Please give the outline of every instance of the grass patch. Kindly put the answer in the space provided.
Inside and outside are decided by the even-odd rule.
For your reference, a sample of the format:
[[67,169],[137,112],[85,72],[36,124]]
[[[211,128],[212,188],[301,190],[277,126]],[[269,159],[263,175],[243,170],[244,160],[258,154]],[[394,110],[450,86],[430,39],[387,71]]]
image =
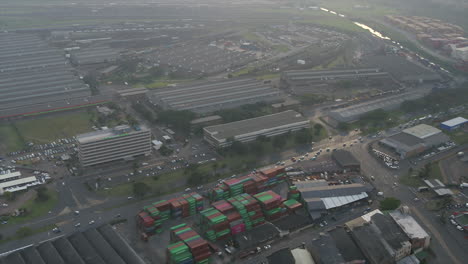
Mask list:
[[277,52],[281,53],[285,53],[289,51],[290,50],[288,46],[287,45],[283,45],[279,44],[281,45],[276,45],[272,46],[272,49]]
[[468,133],[463,131],[463,129],[459,129],[458,131],[450,132],[449,134],[452,140],[456,143],[460,145],[468,144]]
[[257,80],[261,80],[276,79],[280,78],[281,74],[279,73],[272,73],[274,74],[269,74],[261,75],[256,77]]
[[19,135],[11,124],[2,124],[4,125],[0,125],[0,150],[2,150],[2,152],[9,152],[16,151],[21,149],[25,146],[25,142],[22,139],[20,135]]
[[[425,183],[423,182],[423,178],[419,176],[420,172],[425,169],[424,168],[420,168],[422,169],[412,171],[399,178],[399,182],[402,184],[413,187],[425,186]],[[439,162],[428,164],[427,179],[437,179],[443,181],[442,173],[439,164]]]
[[55,228],[57,226],[54,224],[49,224],[36,229],[30,229],[28,233],[27,231],[27,234],[20,235],[22,234],[15,234],[15,235],[10,237],[6,237],[0,240],[0,244],[6,243],[12,241],[19,239],[24,239],[22,238],[28,237],[33,235],[51,230]]
[[425,204],[426,209],[434,211],[436,211],[440,210],[444,208],[452,202],[452,200],[450,197],[446,197],[446,198],[435,199],[427,201]]
[[69,137],[82,133],[91,131],[92,125],[90,121],[90,115],[85,111],[79,111],[81,112],[76,112],[47,117],[39,117],[34,119],[22,120],[15,123],[20,133],[26,141],[30,141],[36,143],[47,143],[53,141],[58,138]]
[[21,216],[13,217],[8,218],[8,224],[0,226],[0,229],[7,226],[26,222],[30,221],[36,218],[44,215],[54,208],[58,201],[58,195],[56,191],[48,189],[46,193],[49,197],[48,201],[40,202],[35,200],[35,196],[29,200],[24,203],[21,207],[22,208],[26,209],[26,214]]

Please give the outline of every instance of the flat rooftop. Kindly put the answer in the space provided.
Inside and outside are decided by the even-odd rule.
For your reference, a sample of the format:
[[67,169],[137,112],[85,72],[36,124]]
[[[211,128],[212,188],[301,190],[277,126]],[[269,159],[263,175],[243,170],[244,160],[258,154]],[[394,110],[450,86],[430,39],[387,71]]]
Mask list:
[[331,111],[329,115],[333,118],[339,121],[345,122],[354,120],[367,113],[379,109],[385,109],[383,110],[391,109],[398,106],[405,101],[410,100],[414,100],[422,97],[425,95],[422,93],[408,93],[400,94],[389,96],[384,97],[358,104],[343,108]]
[[247,134],[252,133],[256,133],[263,130],[267,130],[276,128],[281,127],[286,127],[293,124],[298,123],[310,122],[309,120],[296,111],[289,110],[283,112],[239,121],[218,125],[203,128],[214,137],[218,139],[224,139],[228,138]]
[[403,130],[403,132],[414,136],[421,139],[424,139],[442,132],[442,131],[432,126],[431,126],[424,124],[419,124],[419,125],[409,128]]
[[405,232],[410,238],[425,238],[429,236],[428,234],[421,226],[412,216],[408,214],[404,214],[397,210],[394,211],[389,213],[390,215]]
[[103,130],[95,131],[82,134],[78,135],[77,137],[77,141],[82,144],[105,139],[128,135],[130,133],[142,130],[146,130],[148,129],[144,126],[140,126],[138,130],[130,126],[126,125],[123,125]]
[[446,121],[440,124],[446,126],[451,127],[464,124],[468,122],[468,119],[461,117],[457,117]]

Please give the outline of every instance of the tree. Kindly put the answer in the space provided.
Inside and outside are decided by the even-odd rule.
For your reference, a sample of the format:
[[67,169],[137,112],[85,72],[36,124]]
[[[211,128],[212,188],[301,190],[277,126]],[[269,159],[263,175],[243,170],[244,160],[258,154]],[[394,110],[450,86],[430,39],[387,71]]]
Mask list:
[[348,131],[350,129],[350,125],[348,123],[344,122],[340,122],[337,127],[339,130],[344,131]]
[[187,133],[190,131],[190,123],[195,117],[196,116],[193,112],[185,110],[181,111],[171,110],[166,110],[168,111],[163,111],[159,113],[158,117],[158,121],[159,121],[167,125],[170,125],[176,129],[182,132]]
[[169,148],[164,145],[162,145],[159,150],[159,153],[164,156],[170,156],[173,152],[173,150]]
[[380,209],[383,210],[394,210],[398,208],[400,206],[401,202],[401,201],[393,197],[388,197],[386,198],[380,202]]
[[88,84],[92,94],[93,95],[99,94],[99,90],[97,89],[99,85],[99,83],[96,74],[92,73],[91,74],[85,75],[83,78],[83,82],[87,84]]
[[33,234],[33,230],[29,227],[23,227],[19,228],[16,232],[16,235],[20,238],[25,238],[23,237],[31,236]]
[[7,191],[5,192],[4,192],[3,196],[6,200],[11,202],[15,200],[16,198],[16,197],[15,193],[14,193]]
[[241,142],[236,140],[231,144],[230,149],[236,154],[241,155],[246,153],[247,151],[247,147]]
[[189,185],[197,185],[203,182],[203,177],[202,172],[201,174],[198,170],[194,170],[189,176],[188,181]]
[[323,129],[323,126],[321,124],[317,123],[313,125],[315,126],[314,127],[315,135],[319,135],[320,134],[322,129]]
[[431,169],[431,164],[429,164],[431,163],[427,164],[422,168],[420,170],[418,174],[419,177],[421,178],[425,178],[429,177],[429,176]]
[[142,182],[137,182],[133,184],[133,192],[136,197],[141,198],[145,196],[151,189],[148,185]]
[[275,149],[279,149],[283,148],[286,144],[286,137],[284,136],[277,136],[273,138],[272,144]]
[[309,129],[301,129],[300,131],[296,132],[294,139],[295,139],[296,143],[301,144],[306,144],[311,142],[312,141],[312,137],[311,133]]
[[47,188],[43,186],[42,186],[36,189],[36,196],[35,201],[40,202],[44,202],[48,200],[49,200],[50,197],[48,193],[47,192]]

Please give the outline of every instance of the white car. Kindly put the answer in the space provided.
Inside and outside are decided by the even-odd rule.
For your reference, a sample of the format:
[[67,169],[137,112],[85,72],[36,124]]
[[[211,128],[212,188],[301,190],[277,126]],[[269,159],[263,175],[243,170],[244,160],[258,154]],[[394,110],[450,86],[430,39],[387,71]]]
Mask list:
[[92,220],[89,222],[89,225],[93,225],[95,222],[96,221]]
[[82,225],[79,223],[78,223],[74,225],[76,226],[74,227],[78,228]]

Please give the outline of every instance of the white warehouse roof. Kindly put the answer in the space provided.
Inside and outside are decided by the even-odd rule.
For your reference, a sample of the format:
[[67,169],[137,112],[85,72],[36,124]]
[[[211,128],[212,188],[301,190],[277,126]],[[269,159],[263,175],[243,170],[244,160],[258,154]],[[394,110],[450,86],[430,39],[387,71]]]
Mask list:
[[327,210],[330,209],[343,206],[344,205],[349,204],[354,202],[368,197],[367,193],[366,192],[362,192],[362,193],[355,195],[342,196],[334,197],[329,197],[321,198],[321,199],[325,206]]
[[403,132],[414,136],[421,139],[424,139],[442,132],[442,131],[432,126],[430,126],[425,124],[421,124],[410,128],[404,129]]
[[0,175],[0,181],[6,180],[10,178],[17,177],[21,176],[21,173],[18,171],[14,171],[16,172],[11,172],[6,174]]
[[[11,181],[5,182],[0,183],[0,192],[3,192],[5,189],[10,188],[14,186],[25,184],[30,184],[36,182],[37,182],[37,178],[34,176],[30,176],[32,177],[28,177],[15,180]],[[16,191],[20,189],[13,188],[15,189],[13,190],[8,190],[11,191]],[[26,189],[27,187],[25,188],[20,188],[22,189]]]
[[468,122],[468,119],[466,119],[462,117],[457,117],[446,121],[442,123],[441,124],[445,126],[452,127],[456,126],[461,125]]

